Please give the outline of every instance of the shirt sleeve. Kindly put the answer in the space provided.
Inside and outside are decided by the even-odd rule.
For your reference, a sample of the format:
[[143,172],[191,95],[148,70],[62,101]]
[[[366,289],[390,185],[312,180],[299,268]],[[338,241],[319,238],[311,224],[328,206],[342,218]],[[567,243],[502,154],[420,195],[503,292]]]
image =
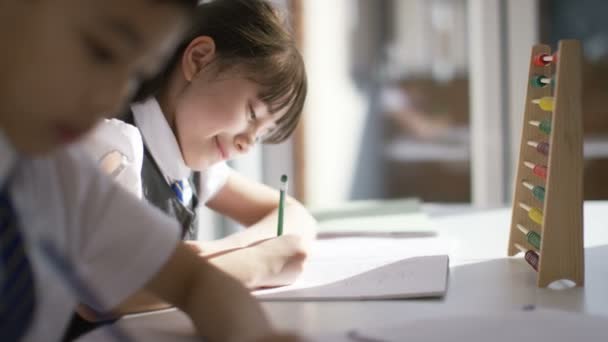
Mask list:
[[101,122],[92,133],[87,136],[81,144],[82,149],[98,164],[113,153],[118,152],[123,159],[111,174],[112,178],[127,190],[135,195],[139,198],[142,198],[142,185],[141,172],[143,160],[143,140],[140,132],[136,127],[116,119],[106,119]]
[[[70,236],[79,237],[75,244],[71,244],[74,262],[88,284],[93,285],[97,295],[105,307],[95,309],[104,311],[114,307],[138,290],[162,268],[174,251],[179,240],[180,227],[176,221],[147,203],[134,197],[101,172],[91,163],[85,163],[86,157],[81,153],[68,159],[64,163],[73,163],[73,167],[68,168],[74,174],[70,175],[64,174],[64,179],[69,179],[69,186],[63,187],[70,190],[66,192],[66,201],[69,205],[67,217],[72,218],[68,227]],[[92,307],[94,303],[87,303],[85,298],[78,298]],[[66,170],[65,164],[61,169]]]
[[232,170],[225,162],[221,162],[212,166],[206,170],[201,173],[200,181],[199,198],[202,203],[206,203],[212,199],[220,190],[226,183],[230,174]]

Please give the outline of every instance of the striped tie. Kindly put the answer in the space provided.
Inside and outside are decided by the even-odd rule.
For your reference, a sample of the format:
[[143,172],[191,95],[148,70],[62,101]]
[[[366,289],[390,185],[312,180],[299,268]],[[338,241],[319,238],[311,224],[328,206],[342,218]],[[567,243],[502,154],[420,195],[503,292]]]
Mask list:
[[35,301],[34,280],[30,263],[27,257],[22,236],[19,230],[17,217],[6,187],[0,194],[0,336],[2,341],[17,341],[24,335],[32,320],[34,311]]
[[180,202],[181,203],[185,205],[189,205],[192,197],[192,191],[188,180],[179,181],[179,180],[172,183],[171,187]]

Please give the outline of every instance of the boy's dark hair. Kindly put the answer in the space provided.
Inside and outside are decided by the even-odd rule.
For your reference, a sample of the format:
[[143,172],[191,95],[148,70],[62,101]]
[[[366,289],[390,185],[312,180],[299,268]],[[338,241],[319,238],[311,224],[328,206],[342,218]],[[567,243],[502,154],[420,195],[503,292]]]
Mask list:
[[268,106],[271,114],[286,109],[286,114],[277,122],[277,126],[269,136],[265,137],[264,143],[280,143],[289,137],[295,129],[302,112],[307,92],[307,79],[303,59],[296,46],[294,38],[286,29],[283,22],[270,3],[263,0],[215,0],[198,5],[194,26],[168,63],[166,68],[156,77],[143,83],[135,97],[135,101],[142,101],[149,97],[158,95],[167,84],[171,75],[179,63],[185,50],[192,40],[199,36],[208,36],[215,40],[218,70],[236,67],[244,71],[249,79],[262,86],[260,97]]
[[157,0],[155,1],[168,2],[173,2],[178,4],[181,6],[188,7],[186,8],[191,9],[196,7],[199,1],[200,0]]

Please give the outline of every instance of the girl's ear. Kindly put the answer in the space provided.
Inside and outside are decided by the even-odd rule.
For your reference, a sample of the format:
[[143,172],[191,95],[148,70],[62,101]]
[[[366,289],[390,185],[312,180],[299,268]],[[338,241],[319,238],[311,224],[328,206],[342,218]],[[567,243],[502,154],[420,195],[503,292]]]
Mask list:
[[214,60],[216,53],[215,41],[210,36],[199,36],[191,41],[185,50],[182,56],[182,69],[184,78],[189,82],[206,66]]

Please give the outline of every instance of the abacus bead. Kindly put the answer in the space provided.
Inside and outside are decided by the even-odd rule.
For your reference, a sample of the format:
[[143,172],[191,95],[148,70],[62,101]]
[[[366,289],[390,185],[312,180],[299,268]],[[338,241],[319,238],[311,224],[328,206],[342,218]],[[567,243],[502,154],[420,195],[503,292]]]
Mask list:
[[545,190],[543,187],[537,186],[532,190],[534,196],[540,201],[544,201],[545,194]]
[[533,173],[538,176],[544,179],[546,179],[547,175],[547,168],[544,166],[538,165],[533,169]]
[[552,97],[544,97],[540,99],[539,105],[540,107],[543,111],[552,112],[554,107],[554,102]]
[[542,53],[544,54],[539,54],[533,57],[533,63],[535,66],[542,67],[546,66],[548,63],[543,59],[549,55]]
[[538,249],[540,249],[541,241],[541,239],[540,235],[535,232],[532,232],[532,231],[527,234],[527,239],[529,243],[533,246]]
[[542,82],[542,80],[543,76],[537,75],[532,78],[530,82],[532,86],[537,88],[541,88],[546,86],[546,84]]
[[528,215],[531,220],[540,225],[542,225],[543,219],[543,212],[536,208],[532,208],[529,212]]
[[525,260],[531,265],[534,270],[538,271],[539,258],[538,254],[533,251],[530,250],[525,253]]
[[539,143],[536,149],[537,149],[538,152],[546,156],[549,155],[549,144],[544,142],[540,143]]
[[544,120],[540,123],[539,128],[543,133],[544,133],[548,135],[551,133],[551,121],[549,120]]

